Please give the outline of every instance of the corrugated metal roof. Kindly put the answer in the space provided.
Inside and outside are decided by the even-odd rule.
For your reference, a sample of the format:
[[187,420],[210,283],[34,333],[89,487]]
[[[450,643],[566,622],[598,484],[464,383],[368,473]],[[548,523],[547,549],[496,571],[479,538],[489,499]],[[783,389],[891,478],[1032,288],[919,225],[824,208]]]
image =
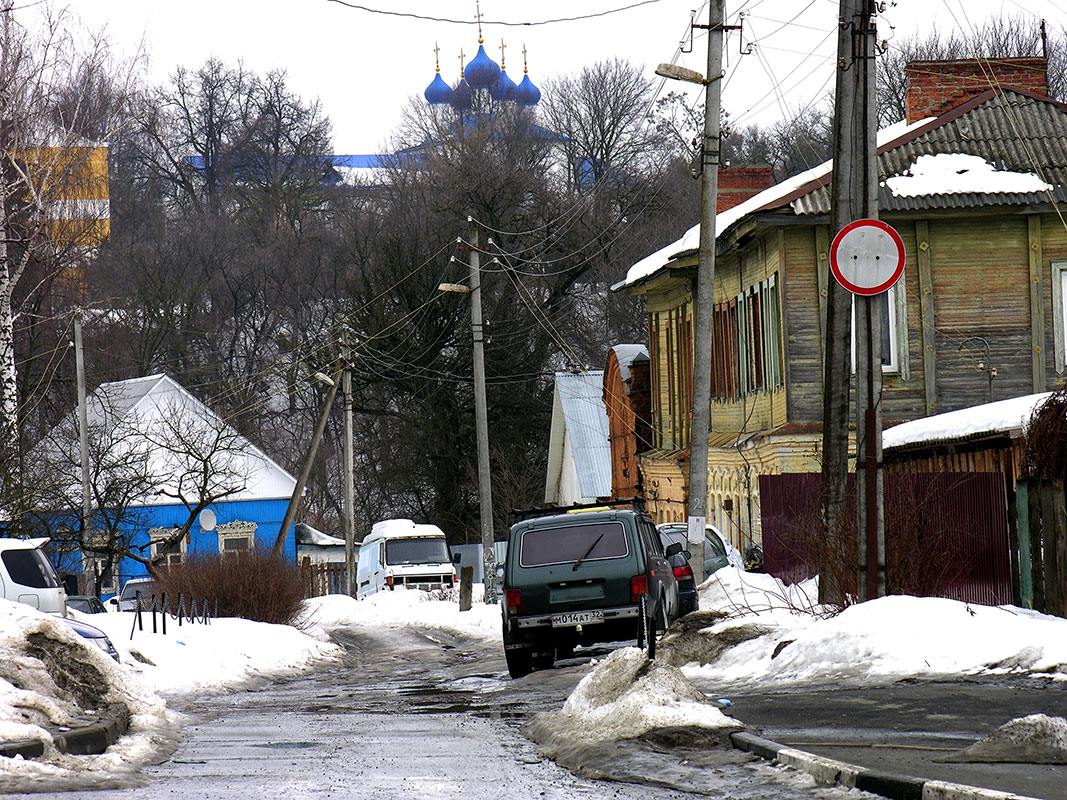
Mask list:
[[606,497],[611,495],[611,471],[609,431],[607,414],[603,399],[603,370],[592,370],[580,373],[557,372],[555,376],[555,388],[563,423],[565,436],[569,439],[571,452],[582,496],[588,498]]
[[[1005,90],[954,117],[950,113],[947,120],[880,153],[878,159],[880,180],[906,173],[920,155],[959,153],[981,157],[1001,171],[1034,173],[1054,187],[1052,193],[1042,192],[1016,192],[940,194],[898,198],[883,185],[879,193],[879,209],[885,211],[901,211],[1036,204],[1067,201],[1067,117],[1060,105],[1031,95]],[[830,213],[830,190],[828,181],[791,202],[794,212],[800,216]]]

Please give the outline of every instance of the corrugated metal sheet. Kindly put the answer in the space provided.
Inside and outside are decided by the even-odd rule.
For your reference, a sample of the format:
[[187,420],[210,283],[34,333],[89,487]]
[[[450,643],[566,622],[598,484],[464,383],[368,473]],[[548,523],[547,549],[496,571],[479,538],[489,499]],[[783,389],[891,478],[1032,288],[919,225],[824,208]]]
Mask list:
[[570,442],[571,452],[583,497],[589,498],[606,497],[611,495],[611,475],[609,425],[603,397],[603,370],[593,370],[580,373],[556,373],[555,381],[567,437]]
[[[1006,205],[1028,205],[1067,201],[1067,115],[1055,105],[1007,90],[958,117],[880,154],[878,159],[880,180],[902,174],[912,166],[918,156],[943,153],[959,153],[979,156],[1002,171],[1034,173],[1053,186],[1052,199],[1047,192],[967,193],[905,197],[897,197],[883,186],[879,194],[880,211],[908,211],[932,209],[970,208]],[[826,184],[791,202],[794,213],[801,215],[827,214],[830,210],[830,189]]]
[[[904,475],[885,474],[885,498],[887,581],[892,592],[937,596],[973,603],[995,605],[1012,602],[1011,577],[1004,477],[1002,473],[929,473]],[[807,473],[759,476],[765,569],[790,584],[814,575],[818,568],[819,495],[820,475]],[[849,475],[849,492],[851,539],[855,537],[855,476]]]

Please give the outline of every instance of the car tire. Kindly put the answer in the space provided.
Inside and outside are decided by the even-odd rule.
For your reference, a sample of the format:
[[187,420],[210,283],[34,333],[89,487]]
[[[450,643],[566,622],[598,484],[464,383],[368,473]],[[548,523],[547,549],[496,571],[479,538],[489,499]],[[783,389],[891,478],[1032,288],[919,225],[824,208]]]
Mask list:
[[[509,674],[513,678],[520,678],[529,674],[533,670],[531,649],[527,643],[522,642],[512,635],[505,622],[503,630],[503,639],[505,659]],[[528,646],[515,646],[524,644]]]

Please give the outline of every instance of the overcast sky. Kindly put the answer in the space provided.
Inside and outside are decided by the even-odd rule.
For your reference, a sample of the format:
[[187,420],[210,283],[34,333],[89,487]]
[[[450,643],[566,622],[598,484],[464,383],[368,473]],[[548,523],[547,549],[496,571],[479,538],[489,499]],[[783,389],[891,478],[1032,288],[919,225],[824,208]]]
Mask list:
[[[333,123],[335,153],[369,153],[382,151],[409,97],[420,94],[434,76],[434,43],[440,45],[441,73],[450,84],[458,78],[461,48],[469,61],[478,48],[474,0],[353,0],[347,4],[331,0],[77,0],[69,6],[91,29],[103,28],[124,53],[132,54],[143,41],[153,80],[162,81],[179,65],[197,67],[211,56],[261,72],[277,67],[287,70],[291,88],[307,99],[318,97]],[[691,9],[700,8],[698,21],[707,22],[707,7],[698,0],[482,0],[483,33],[488,54],[499,63],[501,37],[506,42],[506,70],[517,83],[523,75],[522,48],[527,47],[530,78],[539,85],[553,75],[576,72],[585,64],[617,56],[645,66],[651,78],[657,62],[670,61],[704,72],[707,39],[698,35],[689,54],[676,55],[681,38],[687,38]],[[743,33],[731,33],[724,55],[728,74],[722,100],[735,123],[770,123],[823,98],[832,85],[838,0],[735,0],[727,3],[728,22],[736,24],[744,12]],[[975,25],[998,13],[1048,19],[1051,30],[1060,31],[1067,21],[1067,0],[899,0],[888,3],[879,23],[880,37],[898,39],[937,28],[946,32]],[[28,24],[39,7],[31,6],[16,14]],[[743,45],[754,42],[753,54],[740,56]],[[435,21],[382,13],[443,18]],[[582,20],[545,21],[599,14]]]

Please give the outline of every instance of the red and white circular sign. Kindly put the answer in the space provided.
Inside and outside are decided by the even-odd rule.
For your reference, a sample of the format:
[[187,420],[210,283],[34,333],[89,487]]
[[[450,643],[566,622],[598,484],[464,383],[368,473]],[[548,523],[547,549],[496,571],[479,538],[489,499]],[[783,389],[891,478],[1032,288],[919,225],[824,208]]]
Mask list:
[[893,228],[880,220],[863,219],[852,222],[840,230],[831,244],[829,256],[831,270],[836,280],[849,291],[862,296],[871,296],[885,292],[897,282],[903,273],[905,262],[905,253],[902,239]]

